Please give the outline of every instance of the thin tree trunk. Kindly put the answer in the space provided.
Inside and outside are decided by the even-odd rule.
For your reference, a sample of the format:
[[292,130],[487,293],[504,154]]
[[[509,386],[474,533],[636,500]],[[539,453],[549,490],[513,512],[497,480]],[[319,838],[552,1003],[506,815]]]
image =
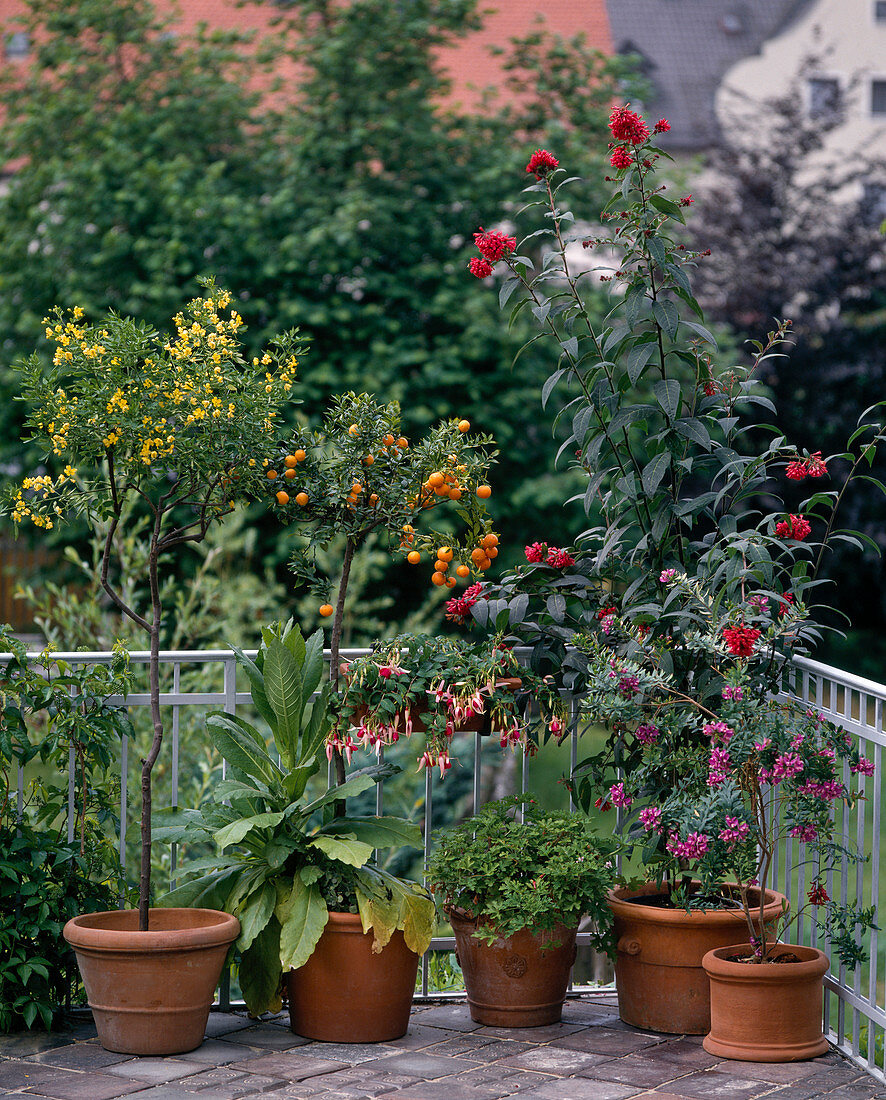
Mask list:
[[159,660],[159,647],[161,627],[161,608],[158,577],[158,547],[154,537],[149,557],[149,575],[152,611],[150,631],[150,706],[153,730],[153,739],[149,753],[142,763],[141,781],[142,801],[141,834],[141,858],[139,888],[139,929],[146,932],[149,927],[149,917],[151,878],[151,858],[152,770],[160,751],[163,731],[160,705]]
[[[340,671],[340,647],[346,596],[351,566],[356,549],[356,543],[350,538],[346,540],[338,597],[334,615],[330,645],[330,680],[334,688],[338,687]],[[337,785],[341,786],[346,780],[346,773],[344,759],[340,750],[335,749],[333,758]],[[335,803],[335,816],[344,816],[345,805],[343,801]]]

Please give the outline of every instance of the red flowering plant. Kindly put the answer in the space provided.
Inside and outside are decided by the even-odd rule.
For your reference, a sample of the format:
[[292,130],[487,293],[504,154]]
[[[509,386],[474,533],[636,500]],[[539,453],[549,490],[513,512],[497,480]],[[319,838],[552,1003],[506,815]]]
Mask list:
[[[580,719],[606,723],[609,733],[604,750],[580,763],[570,782],[581,807],[632,799],[622,818],[650,864],[667,870],[671,890],[682,876],[688,883],[693,857],[685,850],[668,851],[669,832],[651,834],[638,823],[640,809],[661,810],[676,791],[708,813],[711,740],[703,725],[722,721],[726,687],[740,688],[742,705],[766,711],[792,654],[808,653],[823,629],[810,600],[819,596],[821,566],[828,546],[842,539],[860,547],[864,536],[836,528],[838,508],[852,480],[864,475],[885,437],[878,405],[864,412],[844,452],[829,456],[799,448],[751,416],[757,410],[776,411],[757,379],[764,364],[783,353],[791,323],[783,320],[738,364],[726,362],[692,292],[691,273],[710,253],[686,248],[680,233],[693,197],[670,198],[656,174],[667,154],[655,144],[668,121],[649,124],[628,107],[617,107],[610,116],[613,195],[593,232],[578,231],[565,199],[571,181],[559,166],[533,172],[522,216],[537,209],[546,225],[486,260],[500,279],[499,300],[515,314],[529,310],[558,357],[541,390],[542,403],[559,402],[560,455],[585,475],[582,503],[589,520],[564,572],[550,563],[543,543],[528,547],[527,562],[484,591],[470,609],[472,618],[531,648],[532,667],[549,673],[581,702]],[[752,799],[774,787],[764,772],[773,766],[766,755],[735,776],[735,789]],[[585,288],[593,279],[607,286],[613,306],[601,324],[585,303]],[[812,488],[800,503],[782,504],[780,491]],[[727,867],[745,883],[768,868]],[[782,709],[769,716],[789,730],[795,719]],[[807,728],[801,712],[788,742]],[[740,815],[729,813],[754,829],[751,814]],[[679,843],[687,842],[672,819]]]
[[425,747],[419,758],[419,768],[439,768],[443,778],[456,757],[452,742],[457,733],[466,729],[497,735],[502,748],[530,749],[537,741],[537,728],[542,725],[555,731],[565,728],[563,704],[555,687],[538,674],[521,666],[514,654],[496,638],[475,642],[416,634],[403,634],[374,646],[371,653],[349,662],[343,690],[342,721],[327,742],[330,759],[336,749],[348,758],[359,749],[380,750],[415,732],[425,734]]

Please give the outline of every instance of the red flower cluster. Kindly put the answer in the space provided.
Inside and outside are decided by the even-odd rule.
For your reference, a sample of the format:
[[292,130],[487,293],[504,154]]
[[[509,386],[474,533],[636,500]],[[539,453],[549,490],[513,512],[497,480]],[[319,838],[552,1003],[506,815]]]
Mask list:
[[758,629],[741,624],[737,626],[724,628],[722,633],[730,653],[736,656],[744,657],[753,655],[755,643],[762,633]]
[[617,615],[617,608],[614,604],[600,609],[597,613],[596,617],[599,621],[609,617]]
[[481,279],[489,277],[493,272],[493,266],[489,261],[481,257],[473,257],[469,264],[469,272],[476,277]]
[[532,155],[526,167],[526,172],[534,174],[537,179],[542,179],[551,171],[559,167],[559,161],[551,154],[547,150],[541,149],[537,149]]
[[640,144],[650,137],[650,130],[640,115],[633,112],[626,106],[613,108],[610,115],[609,126],[611,132],[616,141],[634,144]]
[[543,562],[554,568],[566,568],[572,566],[575,560],[567,551],[554,547],[550,547],[545,543],[536,542],[525,547],[525,555],[527,561],[534,564]]
[[464,624],[470,616],[470,610],[483,594],[483,586],[480,581],[467,588],[461,596],[448,600],[445,606],[445,619],[460,624]]
[[633,160],[631,155],[626,148],[618,147],[612,153],[610,157],[610,163],[612,167],[619,169],[627,168],[631,166]]
[[516,249],[516,238],[507,236],[499,231],[484,231],[481,226],[479,231],[474,234],[475,243],[478,250],[484,258],[493,263],[501,259]]
[[819,905],[827,903],[830,899],[823,884],[816,882],[812,886],[808,892],[808,900],[813,905]]
[[525,554],[527,562],[534,563],[539,563],[543,561],[546,551],[546,545],[538,542],[525,546]]
[[827,466],[821,456],[821,452],[817,451],[806,459],[796,459],[787,465],[786,475],[789,479],[801,481],[807,477],[819,478],[827,475]]
[[691,194],[684,197],[679,200],[678,205],[682,207],[687,207],[691,205],[694,201]]
[[778,538],[786,539],[790,538],[799,541],[803,541],[811,532],[811,526],[807,520],[801,515],[790,514],[787,521],[780,521],[776,524],[775,533]]
[[671,127],[667,119],[660,119],[655,125],[653,129],[653,133],[656,134],[664,133],[670,131]]
[[789,605],[793,605],[795,601],[793,593],[788,591],[782,593],[782,598],[784,602],[780,603],[779,610],[780,617],[787,615],[789,609]]

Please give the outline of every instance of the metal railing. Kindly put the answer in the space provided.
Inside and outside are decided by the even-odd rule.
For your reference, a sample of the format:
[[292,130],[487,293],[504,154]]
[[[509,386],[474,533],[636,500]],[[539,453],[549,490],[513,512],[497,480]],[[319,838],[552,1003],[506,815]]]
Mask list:
[[[886,744],[886,686],[805,658],[797,658],[785,671],[781,697],[803,701],[859,738],[862,752],[874,762],[873,777],[852,776],[852,786],[863,791],[853,807],[838,808],[837,829],[847,847],[854,844],[869,854],[868,862],[855,864],[845,860],[827,880],[827,892],[841,901],[879,906],[884,885],[879,866],[883,801],[883,749]],[[825,977],[825,1027],[831,1042],[872,1075],[886,1082],[886,938],[874,930],[870,935],[870,961],[848,976],[841,968]],[[238,686],[236,658],[230,650],[163,652],[161,656],[166,685],[160,696],[165,718],[169,803],[181,805],[182,716],[218,707],[231,715],[251,704],[251,693]],[[772,884],[800,908],[813,876],[800,841],[787,841],[777,855]],[[126,868],[125,833],[130,816],[128,783],[129,745],[124,737],[120,762],[120,860]],[[434,795],[441,781],[430,768],[424,774],[423,809],[424,856],[427,861],[433,843]],[[471,810],[479,808],[483,795],[483,736],[474,733],[473,740]],[[828,950],[828,932],[808,919],[791,930],[797,941]],[[432,951],[453,950],[453,938],[437,937],[422,962],[420,999],[440,995],[429,990],[429,958]],[[112,654],[99,652],[54,653],[52,658],[79,665],[110,662]],[[74,756],[71,752],[68,782],[68,837],[73,841],[75,814]],[[525,793],[530,787],[531,760],[522,756],[517,788]],[[148,692],[135,690],[124,701],[129,708],[149,705]],[[573,734],[568,747],[570,769],[578,762],[578,734]],[[147,665],[149,654],[135,651],[129,656],[132,666]],[[22,805],[25,775],[19,768],[17,797]],[[172,848],[168,876],[174,882],[177,856]],[[382,812],[384,786],[377,785],[377,812]],[[369,651],[349,648],[342,657],[355,657]],[[183,691],[183,678],[201,681]],[[110,700],[124,706],[122,697]],[[223,987],[222,1006],[228,994]]]

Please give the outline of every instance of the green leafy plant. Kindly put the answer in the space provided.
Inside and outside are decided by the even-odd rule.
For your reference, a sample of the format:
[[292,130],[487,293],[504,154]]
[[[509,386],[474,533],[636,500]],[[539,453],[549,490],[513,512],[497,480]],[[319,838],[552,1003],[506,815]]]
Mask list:
[[374,646],[371,654],[349,662],[342,697],[341,719],[333,733],[330,743],[348,756],[359,747],[374,749],[397,742],[401,735],[410,736],[415,726],[426,733],[426,749],[419,761],[423,767],[440,767],[442,777],[451,765],[453,736],[464,722],[478,722],[486,733],[499,732],[501,748],[522,745],[525,751],[533,751],[539,739],[539,730],[558,732],[567,728],[563,706],[555,689],[536,673],[522,666],[511,651],[495,639],[475,643],[416,634],[403,634]]
[[[614,857],[617,846],[610,838],[595,837],[587,820],[579,815],[542,810],[525,796],[514,796],[485,805],[479,813],[441,836],[428,864],[428,882],[443,906],[463,911],[480,922],[475,935],[491,943],[496,937],[507,938],[523,928],[552,929],[556,924],[577,925],[583,915],[594,919],[596,947],[612,952],[609,934],[613,915],[606,903],[606,893],[618,880]],[[516,811],[522,806],[522,821]]]
[[[243,325],[230,293],[205,280],[206,294],[174,318],[175,334],[163,336],[149,326],[113,313],[96,325],[87,324],[80,306],[66,313],[58,308],[46,321],[46,336],[57,345],[49,372],[35,352],[23,365],[23,396],[33,409],[27,422],[34,440],[43,444],[50,462],[67,460],[61,473],[30,476],[8,494],[7,506],[16,524],[28,521],[47,531],[67,513],[107,522],[98,580],[101,591],[150,638],[150,701],[153,738],[141,772],[141,854],[139,896],[139,928],[148,928],[151,879],[151,775],[163,741],[159,653],[165,610],[161,592],[161,563],[172,550],[203,540],[212,524],[233,510],[235,501],[253,499],[265,490],[260,460],[282,405],[289,399],[300,350],[295,331],[278,338],[270,351],[246,364],[236,335]],[[151,534],[145,566],[148,599],[141,611],[127,602],[111,575],[118,527],[133,499],[149,514]]]
[[255,1014],[280,1006],[280,983],[284,970],[300,968],[311,955],[327,923],[329,910],[359,913],[364,931],[374,933],[373,950],[380,952],[395,930],[402,930],[408,947],[420,955],[426,950],[434,929],[434,905],[424,889],[368,862],[374,850],[422,845],[419,827],[400,818],[372,816],[333,816],[334,802],[362,793],[397,769],[382,763],[352,774],[345,782],[311,798],[307,785],[326,759],[324,749],[333,718],[333,693],[328,681],[323,683],[323,639],[319,630],[306,641],[295,626],[279,623],[265,630],[255,662],[237,649],[237,660],[249,678],[254,704],[272,732],[270,747],[261,731],[238,716],[214,714],[207,721],[212,741],[228,764],[227,778],[213,791],[212,801],[200,809],[165,811],[155,816],[156,835],[168,840],[218,844],[223,854],[186,862],[181,872],[189,880],[166,895],[161,904],[207,906],[231,912],[240,918],[240,985],[249,1010]]

